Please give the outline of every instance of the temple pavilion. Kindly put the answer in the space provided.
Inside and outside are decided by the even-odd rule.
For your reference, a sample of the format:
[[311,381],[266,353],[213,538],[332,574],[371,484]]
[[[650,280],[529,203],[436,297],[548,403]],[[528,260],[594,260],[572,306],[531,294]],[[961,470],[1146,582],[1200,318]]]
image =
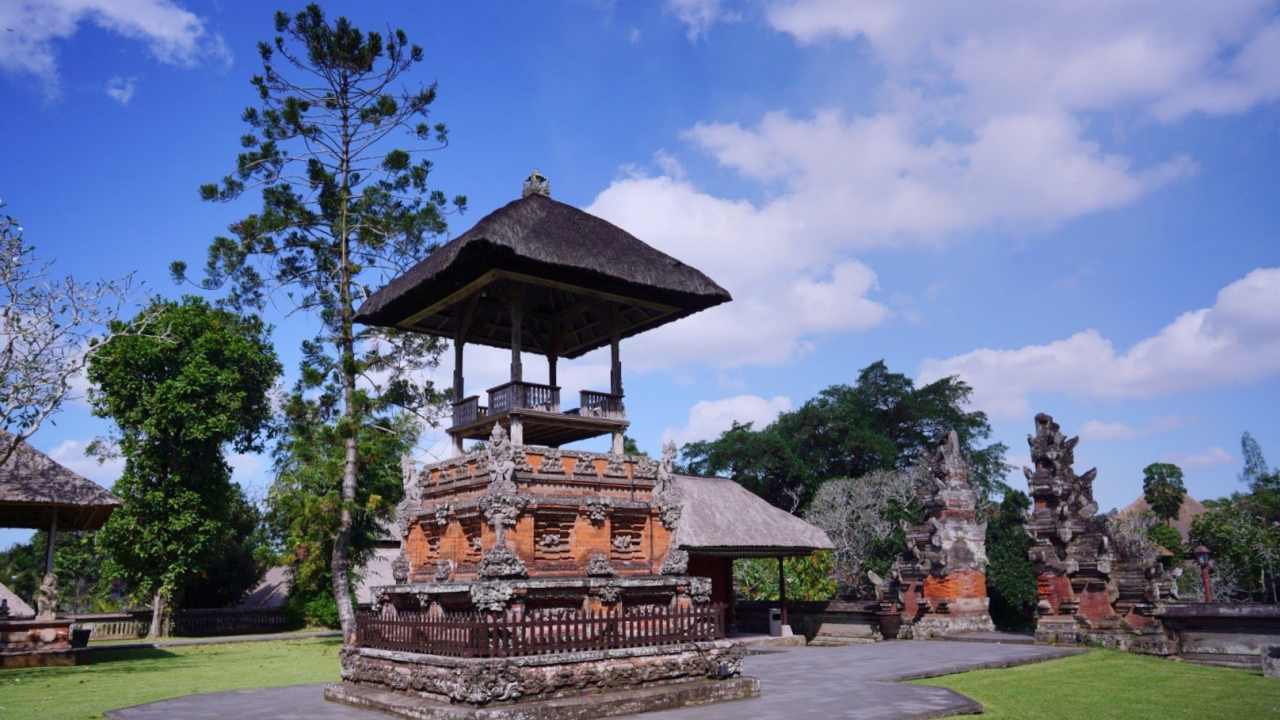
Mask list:
[[[730,294],[700,271],[653,248],[609,222],[549,198],[549,180],[535,171],[525,182],[521,198],[497,210],[370,297],[359,310],[356,321],[442,337],[452,341],[454,350],[453,411],[449,432],[459,455],[465,439],[487,440],[495,423],[503,424],[513,444],[555,446],[603,435],[613,435],[613,454],[622,453],[622,436],[627,427],[620,349],[621,340],[731,300]],[[607,345],[611,353],[610,387],[606,390],[581,390],[576,408],[562,401],[557,375],[558,360],[576,358]],[[486,390],[485,397],[465,391],[464,356],[467,344],[485,345],[511,350],[510,381]],[[522,351],[546,357],[546,382],[534,382],[520,360]]]
[[[54,553],[58,531],[92,531],[101,527],[121,501],[103,488],[53,460],[25,442],[20,442],[13,453],[0,468],[0,527],[40,529],[47,531],[44,576],[37,594],[34,618],[25,613],[27,606],[3,602],[3,609],[9,616],[0,618],[0,667],[12,667],[74,663],[75,657],[69,642],[71,620],[57,617],[57,589],[54,571]],[[0,430],[0,446],[12,442],[12,436]]]
[[[732,559],[739,557],[800,555],[832,546],[823,532],[760,499],[729,479],[683,477],[674,470],[675,446],[668,443],[659,459],[624,451],[623,434],[628,427],[620,350],[622,340],[732,299],[711,278],[604,220],[550,197],[548,180],[536,171],[525,180],[522,196],[493,212],[367,299],[356,315],[359,322],[442,337],[453,342],[455,357],[450,458],[421,467],[405,463],[404,498],[396,510],[400,554],[392,564],[394,584],[373,588],[373,608],[358,614],[355,635],[342,653],[342,683],[325,690],[330,699],[409,717],[487,717],[485,707],[518,704],[521,718],[596,717],[754,696],[759,684],[740,675],[742,649],[726,638],[732,603]],[[576,405],[562,400],[556,365],[607,345],[612,356],[609,388],[580,391]],[[480,394],[466,391],[463,354],[470,343],[510,350],[510,379]],[[561,447],[572,442],[610,435],[610,451],[597,452]],[[546,357],[545,383],[523,366],[522,352]],[[485,441],[468,450],[466,439]]]

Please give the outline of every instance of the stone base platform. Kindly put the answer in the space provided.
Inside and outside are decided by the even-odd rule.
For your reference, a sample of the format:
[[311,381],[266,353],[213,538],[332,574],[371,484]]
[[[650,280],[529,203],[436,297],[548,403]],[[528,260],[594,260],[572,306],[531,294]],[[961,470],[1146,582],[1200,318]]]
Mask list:
[[362,708],[373,709],[411,720],[582,720],[709,704],[757,697],[760,693],[759,683],[755,678],[738,677],[725,680],[698,680],[669,685],[601,693],[539,701],[481,707],[475,707],[437,702],[365,685],[343,683],[325,687],[324,695],[327,700]]
[[16,668],[75,665],[77,656],[70,643],[70,633],[71,621],[64,619],[38,619],[34,620],[0,620],[0,668]]

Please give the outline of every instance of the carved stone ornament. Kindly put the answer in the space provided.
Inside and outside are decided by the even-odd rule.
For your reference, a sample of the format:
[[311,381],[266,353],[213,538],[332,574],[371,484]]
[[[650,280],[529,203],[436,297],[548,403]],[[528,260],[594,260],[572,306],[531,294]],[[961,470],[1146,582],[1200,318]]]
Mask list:
[[611,544],[614,549],[620,552],[625,552],[631,549],[632,545],[632,538],[630,535],[622,534],[617,534],[612,539]]
[[434,576],[435,581],[440,582],[445,582],[449,580],[453,573],[454,567],[453,561],[445,559],[437,560]]
[[682,503],[679,498],[672,498],[667,495],[659,499],[658,506],[660,520],[668,530],[675,530],[678,524],[682,514]]
[[701,577],[691,577],[689,580],[689,593],[692,600],[698,604],[705,604],[710,602],[712,590],[712,583],[709,578]]
[[471,585],[469,592],[472,603],[478,609],[487,611],[500,612],[506,609],[507,604],[514,594],[513,588],[508,584],[504,583],[480,582]]
[[585,500],[582,508],[582,512],[592,524],[598,526],[602,525],[607,518],[612,509],[613,504],[610,498],[606,497],[591,497]]
[[393,559],[391,566],[392,576],[396,583],[403,583],[407,582],[410,572],[410,564],[403,550]]
[[546,532],[539,538],[538,543],[542,548],[551,549],[561,546],[563,538],[558,532]]
[[487,492],[494,495],[513,494],[517,492],[517,487],[513,478],[516,467],[514,459],[514,449],[505,430],[500,423],[495,423],[487,448],[489,483]]
[[440,527],[444,527],[448,525],[453,513],[453,509],[451,503],[442,503],[435,506],[432,511],[432,515],[434,519],[435,524]]
[[674,462],[677,450],[674,442],[668,441],[663,447],[662,459],[658,466],[657,473],[657,478],[654,489],[654,504],[658,509],[660,518],[664,526],[669,530],[675,530],[679,522],[682,512],[683,499],[679,490],[675,484],[673,469]]
[[43,578],[37,590],[35,598],[37,607],[37,618],[42,620],[56,617],[56,606],[58,593],[56,576],[52,573],[46,573]]
[[604,473],[605,475],[611,477],[626,477],[626,469],[623,457],[621,455],[609,454]]
[[546,197],[550,197],[550,180],[535,168],[524,181],[522,188],[522,198],[532,195],[541,195]]
[[622,593],[622,588],[615,583],[611,582],[596,589],[596,594],[603,603],[610,604],[616,603],[620,600]]
[[504,546],[496,546],[484,554],[478,568],[478,574],[484,578],[519,578],[527,576],[527,569],[515,552]]
[[664,560],[660,571],[662,575],[683,575],[687,573],[689,560],[688,552],[678,548],[672,548],[667,554]]
[[607,577],[612,576],[616,573],[609,562],[608,556],[605,553],[596,551],[590,555],[586,567],[586,575],[593,577]]
[[563,473],[564,469],[561,450],[555,449],[549,449],[544,452],[542,462],[540,466],[539,472],[545,474]]
[[401,538],[406,536],[419,516],[421,509],[421,487],[415,465],[410,457],[406,454],[401,457],[403,498],[396,508],[396,524]]
[[486,519],[494,529],[498,546],[505,546],[506,529],[515,526],[520,514],[530,501],[528,497],[512,494],[486,494],[480,498],[479,504]]

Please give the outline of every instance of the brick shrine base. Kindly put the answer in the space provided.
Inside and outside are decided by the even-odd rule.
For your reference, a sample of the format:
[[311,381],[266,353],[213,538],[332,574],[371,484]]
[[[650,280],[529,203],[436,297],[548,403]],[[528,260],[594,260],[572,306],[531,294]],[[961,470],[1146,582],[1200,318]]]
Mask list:
[[77,656],[70,644],[70,633],[71,621],[64,619],[40,619],[36,620],[0,620],[0,669],[76,665]]
[[482,707],[476,707],[432,701],[374,687],[345,683],[328,686],[324,691],[325,700],[379,711],[411,720],[581,720],[687,707],[757,697],[760,693],[759,681],[750,677],[737,677],[724,680],[702,680],[530,702]]

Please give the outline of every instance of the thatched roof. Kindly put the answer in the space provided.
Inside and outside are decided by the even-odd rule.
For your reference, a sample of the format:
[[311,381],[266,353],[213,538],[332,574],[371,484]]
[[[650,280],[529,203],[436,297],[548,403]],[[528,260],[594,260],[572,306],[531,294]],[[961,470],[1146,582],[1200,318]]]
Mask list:
[[[97,530],[121,501],[102,487],[65,467],[23,441],[4,465],[0,465],[0,527],[48,529],[53,512],[57,512],[57,523],[60,530]],[[0,430],[0,444],[10,442],[11,435]]]
[[0,583],[0,600],[7,601],[10,619],[20,620],[34,618],[36,612],[25,601],[14,593],[2,583]]
[[[359,309],[356,320],[369,325],[392,326],[450,338],[461,323],[468,327],[467,342],[510,348],[510,322],[506,295],[517,284],[525,299],[523,350],[546,353],[556,341],[559,356],[573,358],[610,342],[609,308],[620,311],[623,338],[730,300],[730,294],[703,273],[659,251],[607,221],[543,195],[532,194],[499,208],[368,298]],[[464,310],[468,298],[480,296],[470,315]]]
[[682,511],[675,537],[675,544],[684,549],[701,553],[731,555],[738,557],[804,555],[816,550],[833,548],[831,541],[823,530],[767,502],[732,480],[681,475],[674,478],[683,498]]
[[[1185,495],[1183,502],[1179,509],[1178,516],[1173,520],[1173,525],[1179,532],[1184,543],[1189,539],[1191,526],[1194,520],[1207,511],[1204,505],[1189,495]],[[1151,508],[1144,497],[1140,496],[1118,512],[1123,515],[1149,513]]]

